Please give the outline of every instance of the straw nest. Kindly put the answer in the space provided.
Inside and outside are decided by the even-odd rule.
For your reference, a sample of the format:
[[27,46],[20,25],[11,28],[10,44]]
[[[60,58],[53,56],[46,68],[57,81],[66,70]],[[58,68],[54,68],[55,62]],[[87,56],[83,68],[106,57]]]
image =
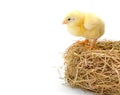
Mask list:
[[92,91],[101,95],[120,95],[120,41],[101,41],[97,43],[96,44],[95,48],[91,50],[85,47],[89,46],[87,45],[86,45],[75,43],[70,46],[65,52],[64,56],[65,64],[65,79],[70,86],[84,89]]

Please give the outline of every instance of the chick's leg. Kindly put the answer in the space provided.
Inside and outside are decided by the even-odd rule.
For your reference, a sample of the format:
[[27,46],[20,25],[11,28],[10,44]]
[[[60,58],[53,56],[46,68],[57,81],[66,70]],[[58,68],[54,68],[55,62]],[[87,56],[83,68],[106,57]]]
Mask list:
[[82,44],[86,44],[90,41],[87,39],[86,39],[82,41],[77,41],[77,43]]
[[98,39],[93,39],[92,44],[91,42],[90,48],[93,49],[97,40]]

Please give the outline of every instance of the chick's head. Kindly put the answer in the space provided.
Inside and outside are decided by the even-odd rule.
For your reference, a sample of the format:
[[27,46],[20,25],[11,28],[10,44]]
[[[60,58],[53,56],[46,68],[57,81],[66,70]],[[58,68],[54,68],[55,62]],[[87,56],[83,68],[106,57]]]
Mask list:
[[84,14],[81,12],[77,11],[73,11],[69,13],[68,13],[64,19],[63,22],[63,24],[70,25],[78,25],[82,23],[84,18]]

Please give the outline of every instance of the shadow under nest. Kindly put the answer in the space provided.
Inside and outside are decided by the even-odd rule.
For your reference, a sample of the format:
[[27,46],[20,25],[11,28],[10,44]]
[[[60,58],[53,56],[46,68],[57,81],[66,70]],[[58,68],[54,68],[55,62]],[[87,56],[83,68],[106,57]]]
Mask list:
[[97,41],[95,48],[91,50],[85,47],[90,45],[85,45],[77,43],[73,43],[68,49],[67,48],[64,55],[65,65],[65,79],[70,86],[79,88],[89,90],[102,95],[120,95],[120,41],[99,41],[98,43]]

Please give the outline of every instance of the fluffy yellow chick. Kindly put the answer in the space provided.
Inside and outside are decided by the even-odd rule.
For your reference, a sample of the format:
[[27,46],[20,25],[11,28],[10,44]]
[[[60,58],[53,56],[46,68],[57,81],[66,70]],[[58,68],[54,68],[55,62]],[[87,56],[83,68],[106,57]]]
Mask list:
[[91,45],[90,43],[90,48],[93,48],[98,38],[99,38],[104,34],[105,26],[103,21],[98,17],[94,14],[90,13],[85,13],[77,11],[73,11],[73,12],[68,13],[64,19],[63,22],[63,24],[66,24],[68,29],[70,33],[76,36],[79,36],[87,38],[84,40],[86,41],[79,41],[79,43],[85,43],[91,40],[92,40]]

